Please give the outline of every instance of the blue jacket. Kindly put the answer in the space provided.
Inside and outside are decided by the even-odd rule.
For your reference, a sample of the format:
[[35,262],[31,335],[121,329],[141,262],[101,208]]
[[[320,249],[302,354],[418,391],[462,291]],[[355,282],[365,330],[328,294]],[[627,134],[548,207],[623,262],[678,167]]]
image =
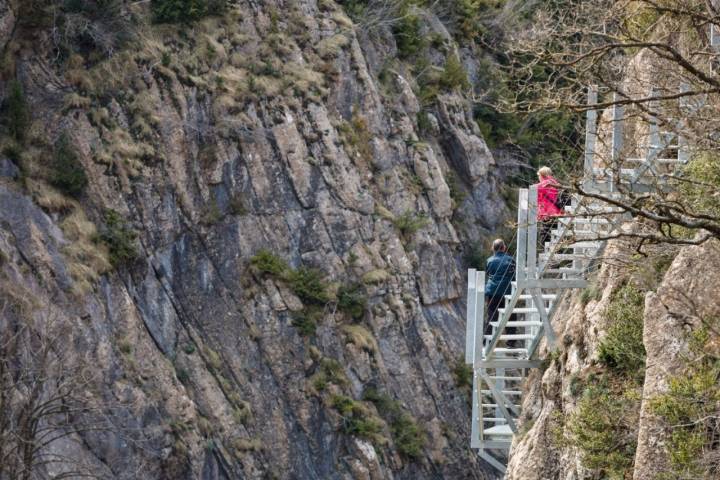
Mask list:
[[485,296],[490,297],[499,297],[511,293],[511,282],[515,273],[515,262],[512,256],[504,252],[498,252],[488,259],[486,265],[486,275]]

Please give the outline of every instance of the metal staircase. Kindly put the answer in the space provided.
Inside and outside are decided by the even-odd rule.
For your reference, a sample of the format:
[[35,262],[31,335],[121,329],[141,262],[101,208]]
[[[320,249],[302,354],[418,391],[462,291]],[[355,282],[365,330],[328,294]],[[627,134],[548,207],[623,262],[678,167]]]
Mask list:
[[[483,333],[485,272],[472,269],[468,272],[467,321],[465,361],[473,367],[471,448],[479,449],[479,456],[503,474],[513,435],[517,433],[522,399],[523,383],[530,369],[540,367],[539,346],[542,339],[546,339],[548,350],[554,350],[557,340],[552,321],[561,296],[567,290],[587,287],[587,274],[596,267],[597,258],[604,246],[603,238],[611,234],[630,217],[625,211],[589,196],[576,195],[543,245],[538,245],[537,186],[519,190],[517,227],[516,279],[512,284],[511,294],[506,296],[497,322],[491,322],[491,334]],[[658,123],[650,118],[647,140],[642,158],[623,158],[623,109],[616,105],[612,110],[610,129],[611,144],[603,162],[599,159],[596,150],[598,122],[597,111],[590,109],[587,114],[583,179],[580,183],[583,192],[603,194],[607,199],[626,191],[641,192],[657,188],[664,175],[676,166],[687,162],[689,156],[687,144],[675,133],[659,131]],[[597,88],[591,87],[588,93],[588,105],[597,105]],[[681,104],[681,108],[692,109],[696,107]]]

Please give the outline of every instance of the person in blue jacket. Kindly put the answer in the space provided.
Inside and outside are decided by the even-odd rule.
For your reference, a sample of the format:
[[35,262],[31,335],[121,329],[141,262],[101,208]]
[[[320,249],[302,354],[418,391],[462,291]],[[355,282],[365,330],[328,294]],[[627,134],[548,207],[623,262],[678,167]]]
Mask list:
[[486,277],[485,294],[487,317],[484,326],[484,332],[489,335],[490,327],[490,322],[497,322],[499,317],[498,312],[505,295],[511,294],[511,285],[515,272],[515,262],[512,256],[507,253],[507,247],[505,243],[502,239],[496,239],[492,244],[493,255],[487,260],[486,267]]

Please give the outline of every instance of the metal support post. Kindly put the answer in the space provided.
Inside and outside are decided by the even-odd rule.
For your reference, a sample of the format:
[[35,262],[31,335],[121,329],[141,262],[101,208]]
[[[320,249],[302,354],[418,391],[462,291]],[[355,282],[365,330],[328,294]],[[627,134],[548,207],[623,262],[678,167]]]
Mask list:
[[620,182],[620,170],[622,167],[620,160],[623,146],[623,118],[624,110],[623,106],[618,105],[619,95],[616,93],[613,94],[612,121],[612,138],[611,161],[611,168],[610,191],[614,192],[618,183]]
[[[585,141],[584,164],[585,179],[593,184],[595,183],[593,171],[597,138],[597,109],[589,108],[586,113],[586,134]],[[587,101],[588,107],[596,106],[598,99],[598,87],[594,85],[588,87],[588,99]]]

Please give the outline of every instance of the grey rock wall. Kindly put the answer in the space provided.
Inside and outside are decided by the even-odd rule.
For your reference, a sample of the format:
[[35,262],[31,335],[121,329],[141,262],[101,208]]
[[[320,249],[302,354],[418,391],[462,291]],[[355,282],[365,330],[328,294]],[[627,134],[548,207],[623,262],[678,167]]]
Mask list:
[[[46,448],[110,479],[340,478],[487,478],[486,468],[468,448],[470,411],[467,392],[456,387],[453,370],[464,345],[464,271],[459,259],[463,240],[494,230],[505,216],[496,163],[472,120],[471,105],[458,93],[443,94],[430,114],[439,125],[436,133],[420,134],[416,126],[419,103],[411,87],[410,71],[400,63],[384,84],[378,80],[382,66],[395,57],[390,31],[358,34],[336,4],[301,1],[291,8],[281,3],[238,2],[225,17],[185,28],[144,26],[145,43],[96,64],[60,68],[54,62],[47,32],[31,32],[34,43],[18,38],[16,65],[34,115],[27,164],[38,168],[18,181],[16,166],[4,158],[0,183],[0,246],[6,259],[0,266],[4,293],[16,288],[33,301],[32,316],[40,321],[56,315],[73,325],[74,344],[66,346],[92,364],[97,377],[88,396],[105,410],[116,429],[70,435]],[[367,334],[365,347],[347,332],[356,323],[327,306],[314,335],[301,336],[291,320],[303,303],[284,283],[252,271],[248,260],[263,248],[298,266],[317,268],[329,284],[364,283],[370,305],[359,324]],[[341,393],[359,401],[369,386],[389,394],[422,428],[427,441],[418,459],[401,454],[387,425],[382,443],[342,432],[343,419],[331,405],[330,394]],[[78,201],[62,197],[49,186],[42,165],[61,130],[69,133],[89,178],[87,193]],[[116,270],[96,267],[107,254],[90,224],[100,225],[104,208],[118,211],[138,233],[139,259]],[[349,382],[319,393],[312,384],[325,359],[336,359]],[[468,194],[460,206],[453,203],[446,177],[454,170]],[[267,59],[283,72],[280,79],[258,73],[255,86],[248,86],[247,76]],[[417,231],[402,233],[393,221],[405,215],[426,219]],[[0,42],[9,37],[12,14],[0,2]],[[38,469],[38,479],[69,471],[65,464]],[[267,42],[276,27],[284,34],[269,52]],[[384,415],[368,402],[365,407],[378,417]],[[169,52],[171,63],[163,65],[162,52]],[[292,89],[279,84],[293,76]],[[271,12],[288,12],[271,20]]]

